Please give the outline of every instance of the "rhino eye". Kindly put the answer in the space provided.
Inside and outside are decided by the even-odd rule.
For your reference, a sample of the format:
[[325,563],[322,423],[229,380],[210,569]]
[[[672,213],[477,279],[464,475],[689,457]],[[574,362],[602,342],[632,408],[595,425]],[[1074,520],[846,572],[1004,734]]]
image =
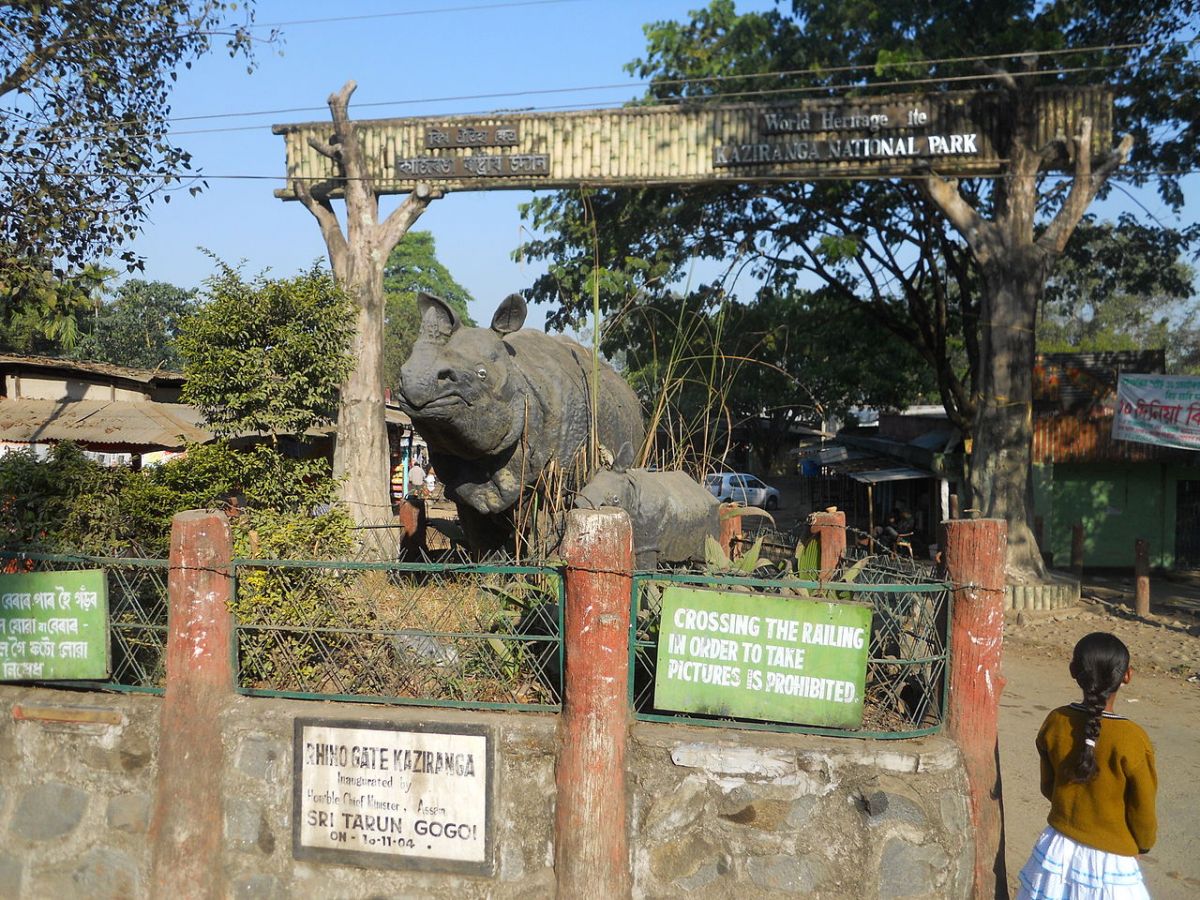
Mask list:
[[476,373],[478,378],[483,380],[487,378],[487,370],[482,367],[478,368]]
[[613,507],[619,507],[619,497],[615,494],[611,494],[606,499],[606,505]]

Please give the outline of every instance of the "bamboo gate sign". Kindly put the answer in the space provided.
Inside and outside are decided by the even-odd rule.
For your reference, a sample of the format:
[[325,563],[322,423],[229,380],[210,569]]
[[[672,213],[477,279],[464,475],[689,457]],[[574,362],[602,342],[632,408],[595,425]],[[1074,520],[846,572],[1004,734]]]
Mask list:
[[[375,194],[411,193],[423,182],[443,191],[620,187],[842,177],[917,177],[934,173],[948,177],[997,175],[1003,164],[1004,119],[1010,113],[999,92],[979,91],[797,101],[787,103],[623,108],[587,111],[357,120],[352,124],[363,146]],[[1108,151],[1112,132],[1112,94],[1106,87],[1044,89],[1035,93],[1036,147],[1078,134],[1083,117],[1092,119],[1092,154]],[[273,126],[285,139],[289,185],[275,194],[285,200],[296,199],[294,179],[311,183],[314,195],[341,196],[337,164],[310,144],[326,142],[333,126],[327,121]],[[1064,169],[1069,163],[1065,150],[1049,166]]]

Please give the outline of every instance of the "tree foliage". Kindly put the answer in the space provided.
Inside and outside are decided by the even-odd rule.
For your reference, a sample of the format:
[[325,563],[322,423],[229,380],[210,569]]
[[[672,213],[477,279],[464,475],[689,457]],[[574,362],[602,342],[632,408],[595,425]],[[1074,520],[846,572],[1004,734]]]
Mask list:
[[779,294],[764,292],[749,304],[719,297],[719,289],[708,284],[681,296],[670,292],[644,299],[607,324],[602,349],[620,361],[625,375],[651,412],[654,429],[670,436],[669,446],[658,446],[660,462],[703,469],[725,455],[732,440],[748,440],[762,472],[777,469],[784,451],[794,443],[793,425],[819,426],[832,417],[845,417],[854,406],[898,408],[932,393],[935,387],[913,352],[904,345],[888,345],[886,329],[859,308],[833,297],[802,291]]
[[[1195,166],[1199,65],[1189,51],[1197,30],[1197,0],[1150,0],[1146,3],[1007,0],[1003,2],[860,0],[836,4],[796,0],[782,9],[738,16],[731,0],[715,0],[686,21],[647,25],[648,53],[628,68],[650,84],[646,101],[720,102],[827,98],[850,104],[856,96],[967,87],[994,93],[1011,113],[1000,141],[1007,157],[1001,178],[952,180],[931,174],[922,178],[728,184],[588,194],[564,192],[532,201],[527,212],[546,237],[523,249],[528,256],[550,260],[550,272],[534,285],[533,296],[560,305],[550,321],[561,324],[577,316],[591,295],[580,290],[594,265],[635,271],[648,295],[656,285],[680,282],[694,257],[721,260],[732,278],[748,270],[772,293],[821,283],[829,295],[867,310],[932,367],[947,414],[974,442],[970,479],[974,505],[1010,521],[1010,548],[1037,567],[1026,516],[1030,513],[1028,417],[1037,308],[1043,286],[1087,205],[1114,171],[1124,148],[1097,161],[1071,150],[1084,135],[1065,135],[1049,147],[1032,146],[1026,111],[1037,87],[1107,82],[1116,90],[1115,129],[1134,138],[1132,157],[1120,174],[1136,183],[1155,182],[1165,202],[1179,208],[1179,175]],[[1056,154],[1075,168],[1065,175],[1048,174],[1043,165]],[[632,292],[600,296],[606,309],[616,310]],[[1195,237],[1164,229],[1167,240]]]
[[185,361],[186,384],[181,397],[201,410],[210,428],[219,435],[254,433],[269,435],[303,435],[310,427],[333,422],[339,384],[353,365],[348,350],[355,326],[353,306],[328,272],[317,265],[294,278],[273,280],[261,276],[248,283],[238,271],[222,263],[220,273],[207,283],[207,301],[183,324],[178,344]]
[[154,196],[191,179],[191,158],[169,137],[170,89],[180,70],[220,43],[234,56],[251,57],[252,3],[230,3],[213,0],[49,0],[4,4],[0,9],[0,224],[0,268],[11,302],[21,297],[19,286],[44,282],[48,268],[60,277],[115,253],[131,268],[139,262],[131,251],[120,249],[137,233]]
[[1200,322],[1194,300],[1195,270],[1183,260],[1185,245],[1181,238],[1123,216],[1119,222],[1084,221],[1047,286],[1038,325],[1038,349],[1045,352],[1100,351],[1165,348],[1170,373],[1192,373],[1200,363]]
[[250,556],[251,533],[278,535],[285,532],[294,538],[284,548],[277,539],[271,550],[281,550],[280,556],[316,557],[328,552],[345,552],[349,545],[349,519],[336,507],[318,517],[311,514],[314,506],[330,506],[337,490],[325,459],[291,460],[264,444],[238,451],[221,442],[189,447],[186,454],[162,465],[136,470],[126,466],[107,467],[91,460],[73,443],[56,444],[45,459],[38,459],[30,452],[12,452],[0,458],[0,544],[3,548],[163,558],[168,554],[171,520],[176,513],[190,509],[223,508],[236,496],[240,514],[233,522],[240,555]]
[[468,304],[473,299],[468,291],[457,282],[446,267],[437,259],[434,236],[429,231],[410,231],[404,235],[389,254],[383,273],[386,308],[383,359],[385,387],[398,388],[400,381],[400,369],[410,354],[418,333],[420,320],[416,301],[418,292],[427,292],[445,300],[456,310],[465,325],[475,325],[468,312]]
[[196,291],[183,289],[164,282],[131,280],[118,287],[114,299],[97,305],[85,326],[86,332],[72,351],[75,358],[128,366],[182,372],[182,359],[175,344],[183,321],[197,309]]
[[104,283],[112,274],[109,270],[89,265],[71,276],[58,277],[48,266],[40,268],[32,277],[0,269],[0,351],[29,355],[63,356],[74,348],[89,324],[89,316],[97,308]]

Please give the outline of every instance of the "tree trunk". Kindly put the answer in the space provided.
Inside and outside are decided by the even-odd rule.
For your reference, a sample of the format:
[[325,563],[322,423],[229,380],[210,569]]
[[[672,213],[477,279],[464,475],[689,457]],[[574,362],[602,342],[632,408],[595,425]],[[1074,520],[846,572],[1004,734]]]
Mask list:
[[979,390],[969,473],[970,507],[987,517],[1008,521],[1008,579],[1019,582],[1043,578],[1046,572],[1033,532],[1032,445],[1032,377],[1036,351],[1035,332],[1038,302],[1051,269],[1089,205],[1116,167],[1127,159],[1133,142],[1129,135],[1093,169],[1091,118],[1080,117],[1078,134],[1068,143],[1075,169],[1066,199],[1039,236],[1034,229],[1038,214],[1038,176],[1065,138],[1038,149],[1034,143],[1037,132],[1030,90],[1019,87],[1011,77],[1001,74],[1010,102],[1006,112],[1010,128],[1000,148],[1009,158],[1004,175],[995,181],[994,218],[986,220],[959,192],[957,182],[931,175],[920,186],[966,242],[983,275],[977,371]]
[[1041,255],[1034,247],[1004,254],[1003,265],[984,265],[981,305],[979,394],[968,476],[970,490],[969,507],[983,517],[1005,520],[1008,524],[1008,552],[1006,566],[1010,581],[1044,577],[1044,565],[1032,528],[1034,505],[1032,474],[1032,377],[1036,351],[1034,330],[1038,301],[1045,281]]
[[[358,525],[391,523],[389,457],[383,393],[384,300],[383,271],[389,252],[440,192],[423,183],[382,222],[378,222],[378,197],[363,147],[348,114],[348,104],[356,85],[352,80],[327,99],[333,122],[333,139],[323,142],[310,138],[309,145],[338,164],[339,177],[328,182],[312,184],[301,178],[292,183],[298,198],[319,222],[335,276],[358,308],[357,327],[351,350],[356,366],[341,386],[333,470],[341,482],[341,499]],[[386,531],[369,532],[362,541],[370,556],[382,559],[394,557],[394,541],[385,540]],[[341,187],[347,207],[344,233],[330,201],[331,190]]]
[[[356,364],[341,386],[333,464],[334,477],[342,479],[341,498],[358,524],[384,524],[391,519],[390,495],[389,448],[386,428],[383,383],[384,300],[381,267],[372,265],[369,259],[353,259],[342,282],[344,287],[358,303],[357,326],[351,349]],[[350,246],[350,256],[366,257],[368,248]]]

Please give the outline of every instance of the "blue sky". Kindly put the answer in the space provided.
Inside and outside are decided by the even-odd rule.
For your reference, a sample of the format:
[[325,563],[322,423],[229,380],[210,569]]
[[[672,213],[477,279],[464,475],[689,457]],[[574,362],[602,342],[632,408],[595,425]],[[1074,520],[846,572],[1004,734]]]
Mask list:
[[[192,288],[215,271],[202,246],[230,264],[244,260],[246,272],[289,276],[326,255],[315,220],[297,203],[274,199],[285,169],[282,139],[270,133],[272,123],[329,120],[325,98],[351,78],[359,84],[350,109],[355,118],[468,113],[499,109],[618,106],[643,92],[622,66],[645,52],[644,24],[659,20],[682,20],[707,0],[349,0],[338,4],[308,0],[258,0],[257,19],[262,25],[280,23],[284,38],[281,48],[260,47],[255,72],[218,50],[181,75],[171,100],[176,137],[208,179],[208,189],[193,198],[184,190],[174,191],[170,204],[156,203],[134,248],[146,261],[145,277]],[[525,232],[517,207],[532,196],[529,192],[455,193],[433,203],[414,227],[434,233],[439,258],[476,299],[471,314],[485,323],[503,296],[528,286],[541,270],[511,259]],[[1174,216],[1147,190],[1137,200],[1167,224]],[[1118,189],[1098,211],[1110,217],[1133,201]],[[739,12],[774,8],[773,0],[737,0]],[[534,309],[528,324],[544,323],[544,310]],[[385,198],[384,215],[401,198]]]
[[[325,98],[352,78],[358,83],[350,109],[355,118],[464,113],[498,109],[592,105],[618,106],[643,92],[622,66],[645,52],[644,23],[665,19],[682,20],[704,0],[552,0],[525,4],[494,0],[356,0],[341,3],[258,0],[257,22],[284,23],[282,53],[260,47],[254,73],[222,52],[212,54],[181,75],[172,97],[172,116],[179,142],[193,154],[193,164],[209,176],[208,189],[193,198],[184,190],[174,192],[170,204],[156,203],[135,249],[146,261],[145,277],[191,288],[215,271],[202,246],[230,264],[244,259],[248,275],[268,268],[277,276],[291,275],[326,253],[315,221],[301,205],[273,198],[285,169],[282,138],[271,134],[272,123],[328,120]],[[540,271],[510,259],[523,237],[518,205],[533,196],[527,192],[456,193],[433,203],[414,227],[434,233],[439,258],[476,299],[472,314],[485,322],[504,295],[528,286]],[[773,8],[772,0],[738,0],[739,11]],[[546,94],[523,93],[603,85],[614,88]],[[544,322],[544,311],[533,310],[529,324]],[[335,18],[340,20],[303,24],[297,20]],[[399,201],[387,197],[384,213]]]

